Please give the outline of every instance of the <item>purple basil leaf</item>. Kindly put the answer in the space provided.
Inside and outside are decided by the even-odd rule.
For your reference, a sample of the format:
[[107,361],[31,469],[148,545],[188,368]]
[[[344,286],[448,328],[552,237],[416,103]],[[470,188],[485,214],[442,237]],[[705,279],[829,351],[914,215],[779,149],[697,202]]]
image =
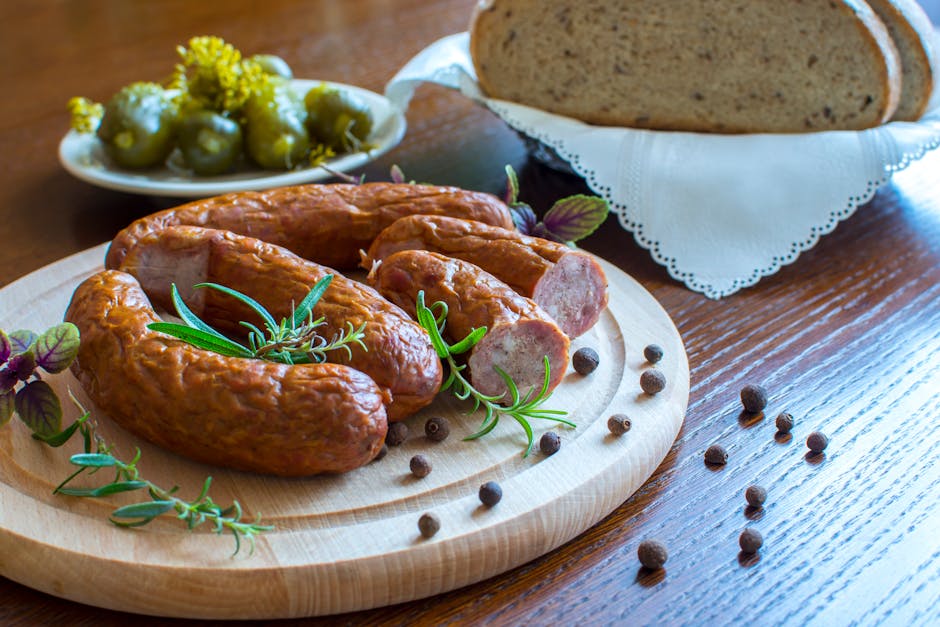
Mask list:
[[7,367],[2,367],[0,370],[0,393],[6,393],[14,388],[19,379],[16,373]]
[[25,381],[33,374],[37,365],[34,353],[28,349],[26,352],[18,353],[12,356],[8,362],[7,367],[18,380]]
[[518,177],[512,166],[507,164],[505,167],[505,171],[507,175],[507,185],[504,197],[504,202],[511,207],[516,204],[519,192],[519,186]]
[[10,390],[6,392],[0,393],[0,428],[10,420],[15,407],[14,392]]
[[27,330],[18,330],[9,334],[9,340],[11,344],[13,354],[22,353],[28,350],[29,348],[35,340],[37,336],[34,332]]
[[533,229],[531,235],[541,238],[561,243],[567,243],[549,230],[548,230],[543,222],[539,222]]
[[66,369],[74,359],[77,354],[80,340],[78,328],[73,323],[66,322],[50,328],[43,333],[36,339],[34,350],[37,364],[49,373],[57,373]]
[[390,171],[390,177],[392,182],[396,184],[401,184],[406,182],[406,179],[402,169],[396,164],[393,164]]
[[537,220],[535,213],[528,204],[518,202],[510,205],[510,211],[514,224],[519,232],[527,235],[531,235],[536,224]]
[[49,384],[44,381],[32,381],[15,394],[15,410],[23,422],[27,424],[32,431],[42,436],[52,436],[59,432],[61,428],[62,409],[58,398]]
[[0,364],[5,363],[12,353],[12,346],[6,333],[0,328]]
[[546,229],[563,241],[572,242],[585,238],[596,230],[605,220],[609,211],[609,206],[606,200],[595,196],[575,195],[560,200],[547,212],[543,219]]

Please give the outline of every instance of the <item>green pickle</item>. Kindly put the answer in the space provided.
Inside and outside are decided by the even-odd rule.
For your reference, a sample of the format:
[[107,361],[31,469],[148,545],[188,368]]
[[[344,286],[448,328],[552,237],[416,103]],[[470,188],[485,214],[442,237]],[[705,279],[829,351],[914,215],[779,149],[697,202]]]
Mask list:
[[97,134],[110,158],[119,166],[131,169],[142,169],[162,164],[174,148],[179,114],[171,96],[159,85],[153,83],[137,82],[122,88],[106,105]]
[[284,59],[276,55],[268,54],[256,54],[249,59],[258,64],[264,73],[269,75],[278,76],[285,79],[293,79],[293,74],[291,68]]
[[312,138],[339,152],[347,152],[361,150],[373,127],[373,117],[366,103],[354,95],[328,86],[324,84],[311,89],[304,98],[307,114],[307,128]]
[[285,80],[269,81],[261,90],[251,96],[245,105],[245,139],[247,155],[263,168],[279,170],[291,169],[304,162],[310,151],[310,143],[305,124],[307,116],[303,100]]
[[216,112],[205,110],[198,110],[185,115],[180,124],[178,144],[181,152],[184,164],[196,174],[202,176],[210,176],[224,173],[232,169],[243,150],[243,136],[240,125],[235,121]]

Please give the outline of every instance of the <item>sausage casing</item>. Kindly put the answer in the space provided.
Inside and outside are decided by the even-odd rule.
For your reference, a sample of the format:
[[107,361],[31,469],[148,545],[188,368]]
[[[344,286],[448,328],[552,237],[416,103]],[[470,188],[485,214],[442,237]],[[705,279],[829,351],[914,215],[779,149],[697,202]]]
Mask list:
[[449,215],[468,218],[510,228],[512,220],[508,207],[495,196],[451,187],[376,182],[358,185],[346,184],[312,184],[279,188],[262,192],[239,192],[196,201],[155,213],[135,221],[114,238],[106,258],[106,268],[117,268],[137,240],[151,232],[173,225],[191,225],[228,230],[282,246],[302,257],[338,269],[354,268],[358,263],[360,249],[365,250],[381,230],[400,217],[417,213]]
[[334,270],[303,259],[281,247],[227,231],[188,226],[177,226],[147,234],[129,251],[120,268],[134,275],[153,302],[169,311],[173,310],[170,287],[175,282],[188,306],[207,323],[223,330],[244,335],[246,329],[237,322],[244,321],[260,326],[262,322],[248,307],[232,297],[210,289],[193,290],[192,285],[203,282],[218,283],[245,293],[263,305],[278,320],[292,317],[292,305],[298,304],[317,281],[330,273],[333,280],[312,312],[326,323],[317,331],[326,339],[365,323],[363,342],[365,349],[351,344],[351,355],[342,349],[327,352],[327,360],[357,368],[390,391],[392,400],[387,409],[389,421],[400,420],[430,403],[441,386],[442,366],[426,332],[401,309],[384,298],[369,286],[345,277]]
[[439,300],[447,304],[448,312],[444,333],[452,342],[460,340],[476,328],[487,326],[488,332],[473,348],[467,361],[473,385],[484,394],[500,396],[507,392],[505,383],[493,366],[498,366],[513,379],[522,393],[541,386],[544,376],[544,356],[549,357],[550,373],[549,390],[561,383],[567,367],[570,340],[547,314],[531,300],[519,295],[504,283],[469,262],[422,250],[400,251],[373,265],[368,280],[379,292],[414,316],[418,291],[424,290],[427,306]]
[[374,458],[383,443],[387,427],[384,405],[388,396],[369,377],[349,367],[335,364],[286,365],[260,360],[222,356],[146,328],[159,319],[136,280],[125,272],[103,271],[87,279],[75,290],[65,318],[78,326],[82,339],[72,370],[96,406],[130,432],[185,457],[230,468],[286,476],[344,472],[359,467]]
[[372,243],[362,265],[368,268],[373,261],[382,259],[399,250],[424,249],[471,262],[504,282],[520,294],[533,300],[552,317],[569,337],[579,337],[594,325],[607,305],[608,298],[606,277],[599,263],[589,254],[561,243],[524,235],[515,230],[447,216],[415,215],[401,218],[382,231]]

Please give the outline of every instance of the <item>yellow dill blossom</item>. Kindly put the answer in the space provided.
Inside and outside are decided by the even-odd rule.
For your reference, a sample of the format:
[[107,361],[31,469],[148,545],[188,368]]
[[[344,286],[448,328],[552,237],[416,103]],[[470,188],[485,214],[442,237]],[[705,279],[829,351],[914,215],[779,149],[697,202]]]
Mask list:
[[182,62],[177,64],[169,88],[179,90],[181,104],[188,109],[207,109],[223,113],[235,114],[239,112],[253,92],[265,82],[265,73],[257,62],[242,58],[240,51],[217,36],[201,36],[192,38],[186,47],[180,45],[177,50]]
[[316,143],[312,149],[310,155],[310,165],[313,167],[320,166],[328,160],[336,155],[335,151],[330,147],[322,143]]
[[71,116],[71,120],[70,124],[71,128],[80,133],[93,133],[98,129],[104,112],[104,108],[102,104],[94,102],[84,97],[73,97],[67,102],[67,107]]

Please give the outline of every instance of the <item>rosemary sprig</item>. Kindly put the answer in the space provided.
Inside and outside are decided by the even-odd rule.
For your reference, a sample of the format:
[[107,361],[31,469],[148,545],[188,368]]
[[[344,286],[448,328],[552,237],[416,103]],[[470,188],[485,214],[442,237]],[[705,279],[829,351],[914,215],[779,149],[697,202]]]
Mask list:
[[149,329],[168,334],[188,342],[198,347],[230,356],[264,359],[287,364],[320,363],[326,360],[326,352],[343,349],[351,359],[352,355],[351,345],[355,344],[367,351],[363,342],[365,321],[357,329],[348,321],[346,329],[340,331],[328,340],[316,331],[325,324],[324,317],[314,318],[313,309],[331,282],[333,275],[327,275],[318,281],[297,307],[293,308],[290,319],[283,319],[279,322],[259,303],[250,297],[236,290],[214,283],[199,283],[196,288],[206,287],[220,291],[239,300],[253,310],[263,321],[264,330],[253,324],[242,321],[238,324],[250,329],[247,346],[230,339],[204,322],[189,309],[180,296],[175,284],[171,285],[171,296],[178,315],[185,323],[156,322],[148,325]]
[[[69,496],[98,498],[129,491],[146,490],[151,500],[120,507],[112,511],[110,520],[113,524],[124,527],[139,527],[147,524],[159,516],[173,511],[191,529],[209,522],[216,534],[231,532],[235,541],[234,557],[240,550],[242,539],[247,540],[250,546],[249,555],[254,552],[256,535],[272,530],[274,526],[261,524],[260,514],[253,523],[241,521],[243,511],[237,500],[224,509],[215,503],[209,495],[212,477],[207,477],[197,498],[189,502],[177,496],[178,485],[166,490],[141,477],[137,464],[141,456],[139,448],[128,463],[113,454],[113,447],[107,443],[94,430],[88,413],[73,395],[73,401],[82,414],[68,427],[55,435],[45,436],[33,433],[33,437],[55,447],[63,446],[77,430],[82,436],[84,443],[84,453],[72,455],[69,461],[78,468],[55,488],[54,493]],[[103,468],[112,468],[115,472],[114,480],[94,488],[79,488],[65,487],[87,470],[90,475]]]
[[471,412],[483,407],[485,414],[480,430],[468,436],[464,440],[477,439],[491,432],[497,425],[500,417],[504,415],[512,417],[521,425],[527,436],[527,445],[523,457],[527,457],[531,452],[534,442],[534,435],[529,419],[550,419],[576,428],[574,423],[561,418],[568,413],[561,410],[541,409],[540,405],[549,398],[550,365],[547,355],[544,359],[544,375],[542,385],[537,394],[534,387],[522,396],[517,385],[505,371],[494,365],[496,371],[506,384],[510,397],[509,405],[500,405],[501,395],[486,395],[477,390],[463,374],[467,364],[458,364],[454,357],[468,351],[482,339],[487,331],[486,327],[477,328],[456,344],[450,345],[442,337],[448,311],[447,304],[439,300],[429,307],[425,305],[423,289],[417,294],[416,311],[417,322],[429,333],[433,345],[439,357],[447,363],[448,375],[441,387],[441,391],[450,389],[459,400],[471,399],[474,404]]

